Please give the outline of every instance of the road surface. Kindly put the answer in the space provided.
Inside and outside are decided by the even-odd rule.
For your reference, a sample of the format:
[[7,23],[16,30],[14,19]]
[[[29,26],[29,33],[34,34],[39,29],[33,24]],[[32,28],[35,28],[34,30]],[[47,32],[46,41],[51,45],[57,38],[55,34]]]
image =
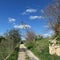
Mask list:
[[24,44],[21,44],[20,47],[19,55],[18,56],[18,60],[25,60],[26,56],[26,53],[27,55],[30,59],[31,60],[39,60],[33,53],[24,46]]

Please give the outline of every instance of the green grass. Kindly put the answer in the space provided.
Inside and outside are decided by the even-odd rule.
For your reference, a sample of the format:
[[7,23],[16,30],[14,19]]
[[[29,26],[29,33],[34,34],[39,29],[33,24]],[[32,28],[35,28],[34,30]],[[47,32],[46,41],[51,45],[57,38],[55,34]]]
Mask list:
[[13,53],[11,55],[7,60],[17,60],[18,56],[19,46],[19,44],[15,49]]
[[7,44],[7,47],[6,44],[4,42],[5,45],[0,45],[0,60],[4,60],[12,51]]
[[[29,49],[40,59],[43,60],[60,60],[60,57],[55,55],[50,55],[49,52],[49,47],[48,49],[49,43],[49,39],[42,39],[33,43],[36,43],[34,44],[35,46]],[[27,43],[26,46],[28,46]]]
[[60,34],[58,35],[57,36],[57,40],[60,40]]

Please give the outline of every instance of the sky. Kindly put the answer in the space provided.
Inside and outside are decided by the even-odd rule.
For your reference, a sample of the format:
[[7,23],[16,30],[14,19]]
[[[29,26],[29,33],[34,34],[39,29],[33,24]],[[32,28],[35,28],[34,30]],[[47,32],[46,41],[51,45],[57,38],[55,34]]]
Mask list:
[[[25,27],[26,27],[32,30],[37,34],[43,34],[44,36],[48,36],[49,34],[49,37],[51,33],[52,35],[52,31],[51,30],[47,31],[47,21],[46,23],[47,20],[43,15],[42,13],[44,8],[48,6],[49,3],[52,3],[52,0],[0,0],[0,35],[1,35],[9,30],[14,28],[18,28],[22,33],[24,36],[25,32]],[[25,25],[22,25],[21,22],[24,22]]]

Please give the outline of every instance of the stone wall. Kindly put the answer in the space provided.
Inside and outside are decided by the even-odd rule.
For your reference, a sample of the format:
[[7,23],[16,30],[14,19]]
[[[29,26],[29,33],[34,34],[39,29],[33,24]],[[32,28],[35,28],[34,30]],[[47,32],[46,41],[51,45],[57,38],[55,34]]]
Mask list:
[[51,42],[50,40],[51,44],[49,44],[49,53],[52,55],[54,55],[57,54],[55,55],[60,56],[60,45],[58,44],[56,44],[56,40],[52,41]]

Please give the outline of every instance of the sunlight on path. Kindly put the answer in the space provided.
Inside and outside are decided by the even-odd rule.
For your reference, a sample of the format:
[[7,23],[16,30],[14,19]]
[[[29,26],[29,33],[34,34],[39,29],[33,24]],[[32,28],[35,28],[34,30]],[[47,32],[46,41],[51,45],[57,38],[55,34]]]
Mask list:
[[26,51],[26,52],[30,59],[31,60],[40,60],[29,50]]
[[20,46],[19,56],[18,54],[18,60],[25,60],[25,52],[23,50],[24,48],[22,44]]
[[33,53],[24,46],[24,44],[21,44],[20,47],[19,55],[18,56],[18,60],[25,60],[26,54],[25,56],[25,52],[30,59],[31,60],[39,60]]

